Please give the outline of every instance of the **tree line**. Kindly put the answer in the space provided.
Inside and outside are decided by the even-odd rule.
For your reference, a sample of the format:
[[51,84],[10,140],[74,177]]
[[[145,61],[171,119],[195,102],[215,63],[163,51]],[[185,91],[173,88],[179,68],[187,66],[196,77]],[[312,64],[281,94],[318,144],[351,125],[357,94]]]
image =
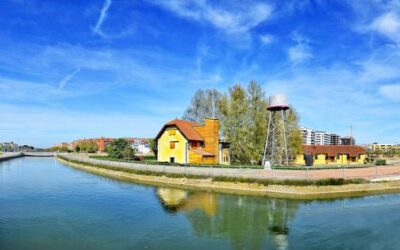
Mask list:
[[[232,163],[259,164],[261,161],[265,144],[268,121],[268,100],[261,86],[256,81],[251,81],[246,87],[239,84],[230,87],[227,91],[222,93],[215,89],[199,89],[192,98],[191,103],[184,113],[181,119],[203,123],[206,117],[218,118],[221,126],[220,133],[221,138],[222,138],[230,143],[230,151]],[[289,158],[294,159],[297,154],[301,153],[301,134],[298,123],[299,119],[298,115],[292,106],[287,112],[286,117],[287,121]],[[283,141],[282,133],[277,133],[278,140]],[[276,153],[283,156],[283,152]],[[280,120],[276,120],[275,123],[280,123]]]

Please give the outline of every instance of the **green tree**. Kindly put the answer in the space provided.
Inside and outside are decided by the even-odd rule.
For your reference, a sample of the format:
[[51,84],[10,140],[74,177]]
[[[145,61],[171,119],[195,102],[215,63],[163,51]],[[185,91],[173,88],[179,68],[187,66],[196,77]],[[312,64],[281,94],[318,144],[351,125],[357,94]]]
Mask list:
[[68,150],[69,152],[68,147],[64,146],[61,147],[57,150],[60,152],[68,152]]
[[157,156],[158,150],[158,143],[156,139],[150,139],[149,145],[150,143],[150,147],[152,151],[155,155],[156,156]]
[[88,143],[87,141],[87,146],[86,151],[89,153],[94,153],[98,151],[98,147],[96,142],[94,141],[89,141]]
[[182,119],[192,121],[199,123],[203,123],[205,118],[210,117],[214,118],[218,118],[219,116],[218,104],[221,98],[221,94],[217,90],[213,89],[204,90],[198,89],[191,101],[191,105],[187,108],[182,117]]
[[87,145],[88,145],[87,141],[83,141],[79,143],[78,146],[80,147],[80,151],[85,152],[87,151]]
[[134,147],[133,149],[131,145],[127,145],[123,151],[122,154],[124,159],[130,160],[134,160],[135,158],[135,152]]
[[[228,89],[227,93],[221,94],[215,90],[198,90],[192,100],[191,104],[187,109],[182,117],[185,119],[203,123],[205,117],[210,116],[214,113],[216,118],[220,119],[221,128],[220,135],[230,143],[230,149],[231,159],[233,163],[257,163],[261,161],[265,144],[268,120],[268,101],[262,88],[256,81],[251,81],[246,88],[238,84]],[[301,134],[298,123],[299,119],[295,110],[292,106],[286,113],[288,144],[288,151],[290,159],[294,159],[297,154],[301,153]],[[281,119],[276,119],[275,124],[278,129],[276,136],[281,144],[283,144],[283,126],[281,126]],[[284,152],[277,152],[280,159],[283,160]]]
[[79,144],[75,147],[75,151],[79,153],[81,149],[79,145]]
[[295,109],[291,106],[289,110],[288,112],[287,110],[287,118],[288,140],[288,147],[289,159],[295,159],[296,155],[302,154],[302,137],[301,132],[299,126],[299,117]]
[[267,120],[266,117],[268,104],[265,97],[265,94],[261,87],[257,82],[251,81],[247,88],[248,98],[248,116],[247,120],[248,124],[248,137],[249,135],[248,144],[248,150],[250,150],[250,156],[252,162],[260,162],[263,154],[266,135]]
[[248,163],[251,161],[253,152],[247,148],[251,142],[250,141],[249,121],[248,118],[249,104],[248,97],[245,90],[242,86],[238,84],[229,89],[229,92],[223,96],[220,103],[221,117],[221,123],[222,133],[224,137],[230,144],[230,153],[232,162],[243,163]]
[[128,143],[125,139],[121,138],[120,139],[114,140],[107,148],[107,152],[109,157],[118,159],[122,159],[124,156],[123,152],[128,145]]

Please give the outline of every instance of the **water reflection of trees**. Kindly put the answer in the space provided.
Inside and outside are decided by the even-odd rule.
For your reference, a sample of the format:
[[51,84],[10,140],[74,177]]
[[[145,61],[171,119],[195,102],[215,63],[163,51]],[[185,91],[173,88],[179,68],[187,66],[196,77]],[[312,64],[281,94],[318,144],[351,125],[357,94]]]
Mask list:
[[261,249],[266,244],[273,246],[279,249],[286,249],[288,246],[287,236],[290,231],[290,223],[294,216],[299,206],[299,202],[290,200],[276,199],[261,197],[226,195],[204,192],[190,192],[177,189],[159,188],[157,193],[164,208],[170,212],[184,212],[191,223],[195,234],[199,236],[204,236],[212,238],[225,238],[230,240],[236,249]]

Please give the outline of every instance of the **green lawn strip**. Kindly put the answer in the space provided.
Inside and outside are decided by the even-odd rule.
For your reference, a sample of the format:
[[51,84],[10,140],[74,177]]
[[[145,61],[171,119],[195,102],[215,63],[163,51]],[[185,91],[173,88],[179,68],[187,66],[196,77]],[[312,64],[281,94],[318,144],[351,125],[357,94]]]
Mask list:
[[212,165],[192,164],[184,164],[165,162],[159,162],[155,160],[147,160],[139,161],[132,160],[120,159],[113,158],[106,156],[93,156],[93,155],[88,157],[100,160],[106,160],[119,162],[136,163],[144,164],[149,165],[162,165],[177,166],[194,167],[198,167],[211,168],[209,167],[216,168],[243,168],[258,169],[262,169],[262,167],[258,165]]
[[[259,165],[239,165],[235,164],[229,165],[213,165],[191,164],[182,164],[166,162],[159,162],[152,158],[152,160],[146,160],[140,161],[120,159],[113,158],[106,156],[99,156],[91,155],[90,158],[101,160],[106,160],[119,162],[136,163],[144,164],[149,165],[157,165],[180,166],[190,167],[219,168],[238,168],[259,169],[263,169],[263,167]],[[347,169],[366,168],[374,165],[368,165],[316,165],[308,167],[304,166],[274,166],[273,169],[280,170],[313,170],[336,169],[343,169],[343,168]]]
[[[290,179],[261,179],[238,177],[215,176],[216,177],[211,177],[212,181],[221,182],[246,183],[253,183],[262,185],[266,186],[271,185],[277,185],[300,186],[333,186],[349,184],[356,184],[367,183],[368,181],[361,179],[354,179],[332,178],[316,180]],[[58,157],[66,161],[73,163],[94,167],[105,169],[118,171],[135,174],[141,175],[158,176],[164,176],[174,178],[204,179],[210,179],[210,176],[204,175],[182,174],[169,173],[159,172],[147,170],[139,170],[107,165],[105,164],[93,164],[75,160],[71,160],[65,157],[59,155]]]

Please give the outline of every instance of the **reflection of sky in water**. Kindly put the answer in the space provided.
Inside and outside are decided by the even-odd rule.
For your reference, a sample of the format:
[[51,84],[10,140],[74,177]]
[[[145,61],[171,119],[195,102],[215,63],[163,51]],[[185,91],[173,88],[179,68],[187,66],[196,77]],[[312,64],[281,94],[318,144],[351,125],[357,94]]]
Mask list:
[[400,198],[398,194],[320,201],[301,201],[249,196],[229,195],[210,192],[198,192],[140,185],[115,180],[94,175],[68,167],[56,162],[52,159],[25,158],[0,163],[0,249],[143,249],[187,249],[187,245],[192,249],[368,249],[396,249],[400,242],[399,235],[400,216],[399,209]]

